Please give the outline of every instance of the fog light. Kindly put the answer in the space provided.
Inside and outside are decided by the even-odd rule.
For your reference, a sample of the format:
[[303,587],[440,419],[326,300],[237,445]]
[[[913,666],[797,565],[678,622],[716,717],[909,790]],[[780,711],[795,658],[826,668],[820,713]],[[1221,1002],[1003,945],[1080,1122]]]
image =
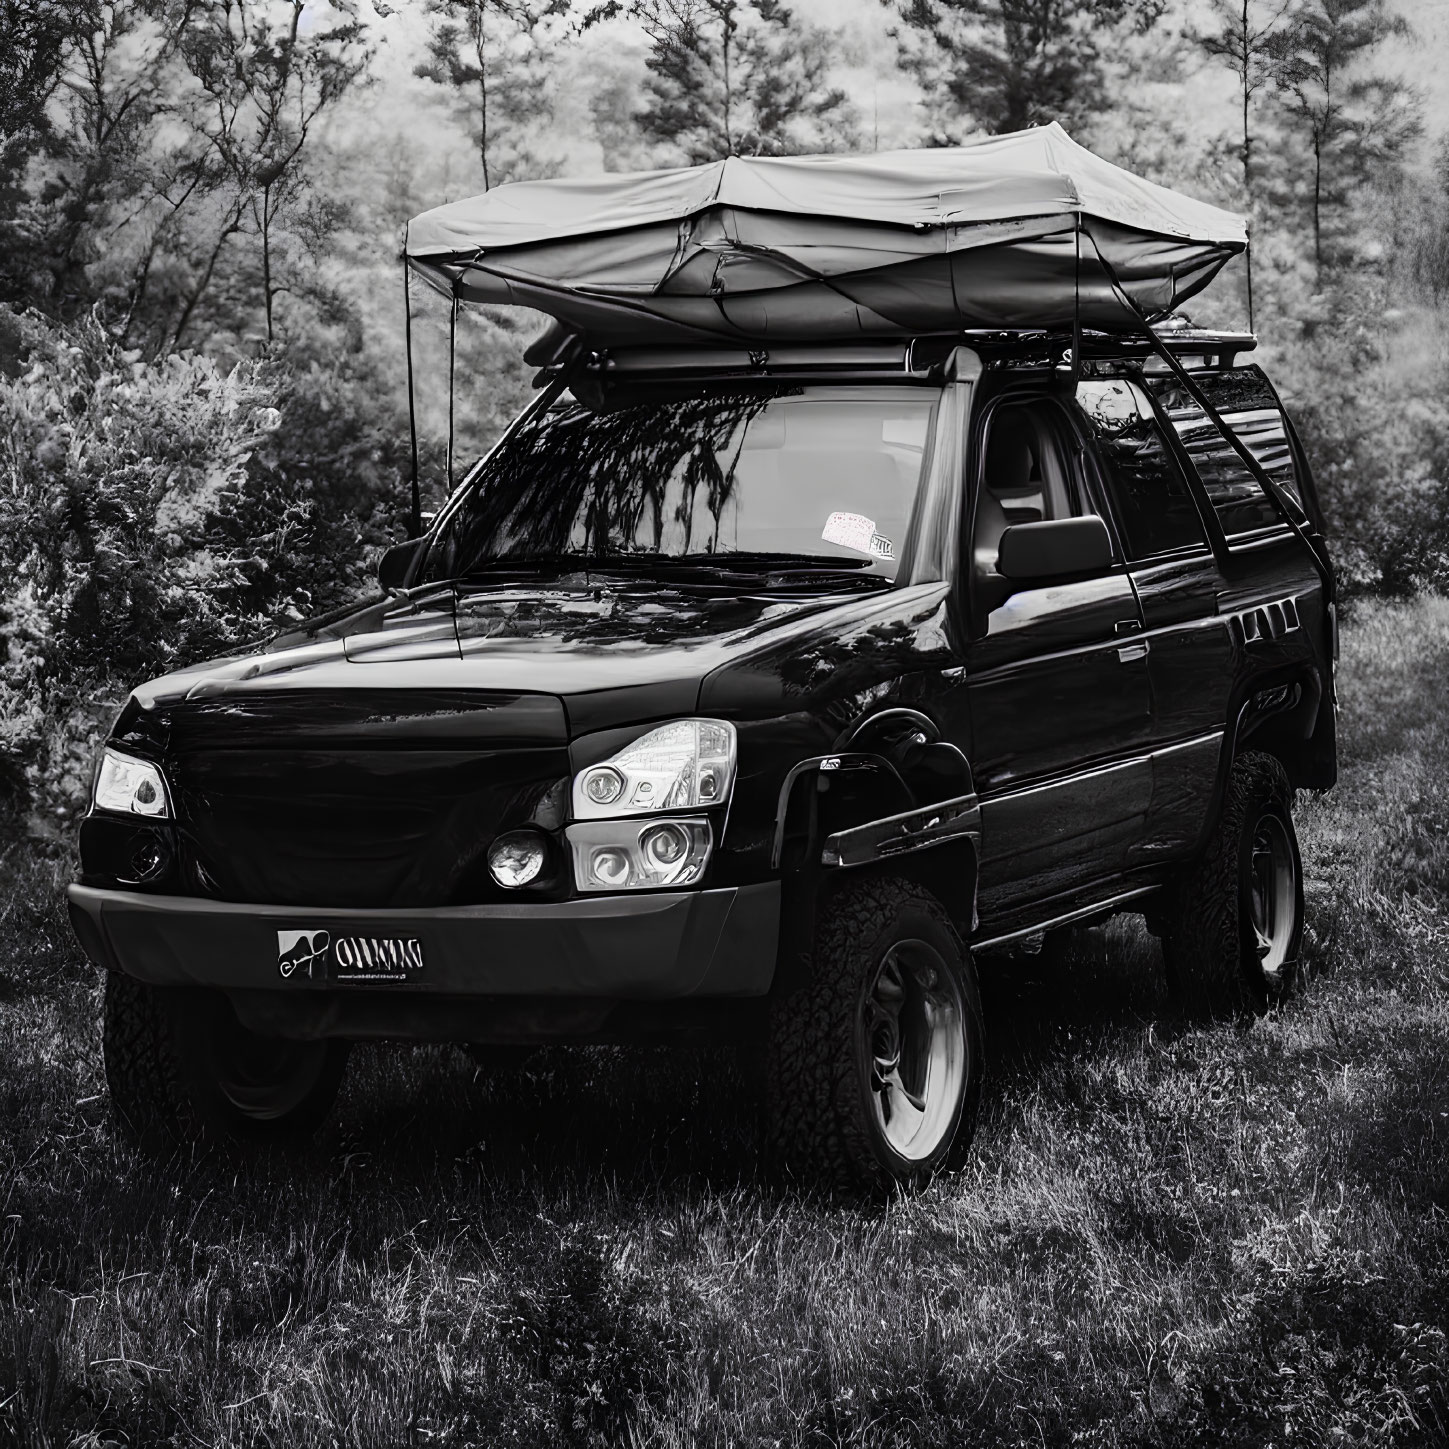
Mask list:
[[543,871],[547,857],[546,843],[540,836],[528,831],[514,831],[501,836],[489,847],[487,859],[491,874],[498,884],[510,890],[527,885],[537,879]]
[[611,847],[597,850],[593,853],[590,865],[593,877],[603,885],[609,887],[623,886],[628,880],[630,872],[629,858],[625,851]]
[[163,862],[162,852],[155,841],[145,841],[138,846],[132,855],[132,867],[138,879],[144,880],[150,877],[159,869]]
[[689,840],[685,831],[678,826],[671,824],[663,824],[650,829],[643,834],[640,841],[641,849],[652,866],[666,869],[675,865],[682,859],[689,849]]

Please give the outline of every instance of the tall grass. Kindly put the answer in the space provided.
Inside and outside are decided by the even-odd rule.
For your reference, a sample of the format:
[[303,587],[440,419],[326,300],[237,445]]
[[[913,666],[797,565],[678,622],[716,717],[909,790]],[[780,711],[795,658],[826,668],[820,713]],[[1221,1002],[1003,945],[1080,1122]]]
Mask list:
[[1166,1007],[1155,943],[1129,919],[1081,935],[1066,958],[997,957],[983,985],[993,1072],[969,1166],[920,1197],[872,1210],[772,1188],[755,1176],[752,1094],[725,1057],[608,1051],[542,1054],[518,1073],[478,1071],[450,1050],[359,1050],[337,1116],[310,1150],[293,1158],[179,1160],[160,1170],[116,1141],[106,1121],[93,975],[76,953],[57,903],[58,867],[10,848],[0,920],[0,1189],[0,1438],[21,1445],[781,1444],[962,1445],[1417,1445],[1449,1441],[1449,781],[1449,602],[1366,608],[1344,634],[1341,786],[1298,807],[1312,911],[1308,986],[1298,1001],[1252,1025],[1184,1029]]

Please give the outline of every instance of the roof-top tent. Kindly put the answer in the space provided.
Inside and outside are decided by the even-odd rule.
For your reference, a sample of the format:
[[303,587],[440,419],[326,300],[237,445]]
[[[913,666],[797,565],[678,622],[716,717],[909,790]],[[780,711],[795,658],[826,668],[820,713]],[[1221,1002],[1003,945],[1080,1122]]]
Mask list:
[[846,156],[731,158],[702,167],[515,183],[423,213],[409,224],[404,251],[411,270],[459,302],[523,305],[549,314],[599,348],[646,344],[865,340],[987,328],[1089,327],[1110,332],[1140,327],[1116,287],[1147,317],[1171,312],[1204,288],[1248,242],[1243,218],[1142,179],[1093,155],[1054,124],[959,147]]
[[[595,352],[624,347],[754,344],[769,361],[782,344],[903,341],[902,362],[911,366],[911,339],[997,330],[1072,331],[1075,344],[1084,330],[1139,336],[1184,386],[1317,559],[1328,598],[1333,596],[1332,568],[1304,532],[1300,511],[1221,417],[1150,319],[1165,317],[1201,291],[1249,241],[1242,217],[1139,178],[1085,150],[1055,124],[959,147],[871,154],[728,159],[694,168],[515,183],[424,213],[407,225],[404,265],[458,303],[514,304],[545,312]],[[1202,337],[1206,350],[1224,358],[1251,340],[1225,334]],[[414,435],[413,532],[422,525]],[[452,415],[450,383],[448,474],[452,481]],[[551,367],[556,389],[572,369]]]

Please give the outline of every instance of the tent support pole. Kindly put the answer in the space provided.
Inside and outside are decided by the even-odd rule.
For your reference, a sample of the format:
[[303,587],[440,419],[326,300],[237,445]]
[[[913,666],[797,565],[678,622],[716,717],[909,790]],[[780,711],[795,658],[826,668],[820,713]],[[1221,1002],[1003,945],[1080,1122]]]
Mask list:
[[1250,333],[1255,333],[1253,282],[1252,269],[1252,255],[1251,218],[1245,221],[1245,229],[1247,237],[1245,248],[1246,284],[1246,298],[1248,318],[1248,329]]
[[454,482],[454,444],[455,440],[454,417],[456,343],[456,329],[459,307],[458,291],[455,284],[451,300],[449,334],[448,413],[448,435],[446,465],[448,495],[452,495]]
[[412,343],[412,318],[410,300],[411,273],[408,258],[405,233],[403,260],[405,315],[405,338],[411,466],[411,510],[409,524],[409,537],[415,538],[421,536],[421,519],[418,440],[416,420],[414,374]]
[[1298,516],[1298,511],[1282,487],[1266,470],[1225,420],[1197,383],[1153,328],[1146,314],[1127,292],[1114,268],[1104,255],[1094,236],[1089,232],[1097,258],[1118,297],[1137,323],[1141,332],[1184,389],[1209,419],[1271,501],[1284,521],[1308,550],[1323,587],[1325,604],[1334,604],[1336,591],[1331,564],[1309,536]]
[[1072,380],[1074,392],[1081,378],[1082,350],[1081,305],[1080,298],[1082,213],[1079,208],[1076,213],[1076,223],[1074,229],[1074,298],[1072,348]]

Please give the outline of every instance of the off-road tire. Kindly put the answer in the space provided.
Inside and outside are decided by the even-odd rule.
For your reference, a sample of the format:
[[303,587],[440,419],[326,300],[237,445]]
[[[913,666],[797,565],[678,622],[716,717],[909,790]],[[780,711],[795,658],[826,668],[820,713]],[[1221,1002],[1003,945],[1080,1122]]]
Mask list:
[[[809,982],[771,1005],[765,1055],[765,1129],[768,1158],[774,1171],[794,1180],[877,1196],[897,1185],[915,1188],[960,1162],[973,1134],[981,1085],[983,1045],[979,996],[971,960],[942,905],[925,890],[895,877],[843,881],[819,903]],[[937,1150],[925,1161],[910,1161],[894,1153],[876,1125],[861,1074],[857,1032],[866,992],[893,941],[926,941],[953,974],[961,998],[966,1067],[954,1123]]]
[[105,1069],[113,1115],[124,1136],[141,1147],[157,1151],[240,1143],[292,1145],[310,1136],[330,1110],[344,1074],[349,1043],[332,1041],[299,1047],[314,1062],[300,1099],[271,1115],[240,1109],[218,1081],[217,1048],[220,1034],[242,1031],[230,1005],[220,993],[186,988],[154,988],[116,971],[106,976],[103,1027]]
[[[1263,1012],[1286,997],[1296,986],[1304,914],[1301,864],[1290,812],[1294,793],[1280,762],[1265,753],[1244,753],[1232,763],[1218,822],[1205,850],[1168,891],[1157,918],[1163,937],[1163,955],[1169,989],[1185,1015],[1197,1019],[1220,1019]],[[1272,979],[1263,971],[1250,912],[1252,856],[1255,830],[1266,815],[1275,816],[1285,828],[1295,882],[1291,936],[1285,967]]]

